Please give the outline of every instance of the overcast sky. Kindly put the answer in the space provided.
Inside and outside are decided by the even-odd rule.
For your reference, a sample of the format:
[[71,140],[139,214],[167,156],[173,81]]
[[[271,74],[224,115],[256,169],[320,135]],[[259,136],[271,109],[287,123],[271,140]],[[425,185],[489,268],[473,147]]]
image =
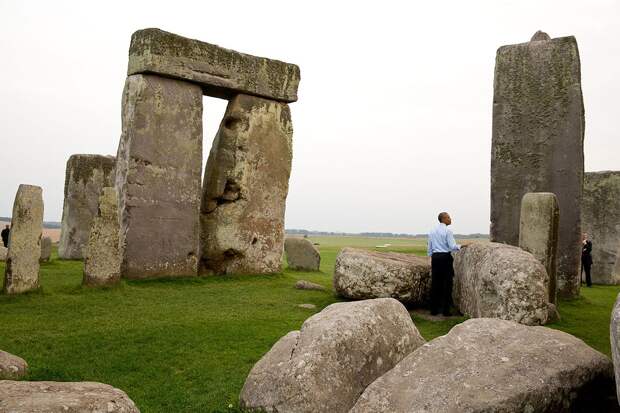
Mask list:
[[[489,232],[489,207],[492,89],[495,53],[500,45],[526,42],[538,28],[554,37],[575,35],[580,49],[586,117],[585,170],[620,170],[619,108],[620,84],[620,1],[480,1],[374,2],[210,1],[139,1],[113,2],[0,0],[0,163],[0,216],[11,215],[14,196],[20,182],[43,186],[46,220],[61,220],[65,166],[68,156],[76,153],[115,154],[121,129],[121,94],[125,78],[130,37],[135,30],[154,27],[252,54],[299,64],[302,76],[298,102],[291,104],[294,128],[294,157],[286,217],[287,228],[358,232],[362,231],[427,232],[442,209],[451,212],[455,233]],[[204,97],[204,162],[227,101]]]

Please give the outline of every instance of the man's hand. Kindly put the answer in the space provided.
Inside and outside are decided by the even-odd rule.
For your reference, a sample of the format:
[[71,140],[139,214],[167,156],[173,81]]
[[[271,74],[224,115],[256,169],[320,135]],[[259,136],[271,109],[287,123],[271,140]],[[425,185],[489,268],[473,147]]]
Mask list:
[[471,241],[466,241],[461,243],[461,248],[465,248],[473,244],[473,242]]

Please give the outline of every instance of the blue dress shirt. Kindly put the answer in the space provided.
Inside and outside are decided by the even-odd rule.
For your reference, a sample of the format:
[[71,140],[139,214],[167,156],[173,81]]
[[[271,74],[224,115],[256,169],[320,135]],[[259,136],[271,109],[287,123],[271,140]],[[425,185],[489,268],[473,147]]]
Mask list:
[[456,244],[454,237],[452,233],[444,223],[440,223],[438,226],[431,230],[428,236],[428,255],[432,256],[433,253],[442,252],[444,253],[457,251],[460,249],[460,245]]

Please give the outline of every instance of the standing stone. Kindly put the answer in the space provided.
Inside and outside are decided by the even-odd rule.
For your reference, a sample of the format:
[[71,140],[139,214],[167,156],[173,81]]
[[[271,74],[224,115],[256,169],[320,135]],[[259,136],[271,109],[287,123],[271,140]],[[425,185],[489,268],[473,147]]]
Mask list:
[[120,280],[120,256],[118,247],[119,239],[118,235],[119,231],[118,219],[117,196],[115,188],[109,187],[105,187],[99,199],[99,207],[98,215],[94,218],[87,246],[85,250],[83,285],[97,286],[117,284]]
[[41,254],[41,241],[43,217],[43,209],[42,189],[36,186],[21,184],[18,189],[15,199],[12,214],[10,239],[5,271],[4,290],[5,294],[18,294],[39,288],[39,261]]
[[200,174],[202,159],[202,92],[199,86],[191,83],[149,75],[134,75],[127,78],[123,94],[122,113],[122,134],[118,149],[116,183],[119,199],[121,272],[123,277],[134,279],[167,276],[189,276],[197,274],[199,239]]
[[201,211],[202,229],[201,243],[202,247],[202,266],[205,273],[227,274],[232,273],[259,274],[276,273],[281,271],[284,237],[284,215],[292,157],[292,124],[288,105],[273,101],[246,95],[238,95],[230,101],[209,155],[205,171]]
[[592,282],[600,284],[620,284],[620,171],[606,171],[602,172],[586,172],[584,182],[584,191],[582,209],[582,231],[588,233],[593,243],[592,255],[593,263],[591,270]]
[[300,331],[291,331],[283,337],[254,365],[247,378],[240,395],[240,407],[250,412],[284,412],[307,413],[323,412],[346,413],[352,407],[362,391],[371,383],[393,367],[406,356],[425,343],[404,306],[394,299],[386,298],[347,303],[337,303],[330,305],[304,322]]
[[500,47],[497,52],[494,85],[492,158],[491,163],[491,241],[518,245],[520,206],[523,195],[529,192],[550,192],[556,194],[560,210],[557,276],[557,292],[564,297],[575,297],[579,295],[580,279],[579,275],[581,228],[580,220],[583,176],[584,109],[580,81],[580,64],[577,43],[573,36],[544,40],[544,36],[535,36],[532,42]]
[[549,279],[549,302],[555,304],[556,302],[556,266],[558,239],[559,213],[558,205],[556,196],[552,193],[526,193],[522,200],[520,218],[519,247],[530,253],[544,265]]
[[474,243],[455,253],[454,268],[455,274],[453,296],[455,304],[463,314],[473,318],[487,317],[509,320],[528,325],[542,325],[546,323],[551,309],[548,305],[549,296],[548,287],[548,278],[544,266],[531,254],[517,247],[496,243]]
[[181,36],[154,28],[135,31],[132,36],[129,54],[128,75],[141,74],[159,74],[163,76],[187,80],[201,85],[207,95],[229,99],[238,93],[261,96],[270,99],[286,102],[293,102],[297,100],[297,91],[300,80],[300,71],[297,65],[241,53],[215,45]]
[[91,224],[94,217],[97,213],[97,205],[99,194],[104,186],[110,186],[114,185],[115,167],[115,158],[109,156],[79,154],[71,156],[67,162],[66,169],[64,192],[64,200],[60,239],[58,247],[58,257],[64,259],[83,259],[83,248],[87,243]]
[[41,242],[41,251],[40,262],[48,262],[50,261],[52,246],[52,240],[51,238],[46,236],[47,237],[42,237]]
[[618,400],[620,400],[620,294],[618,294],[611,314],[610,331],[610,339],[612,356],[616,381],[616,389]]
[[294,270],[309,271],[319,271],[321,258],[318,250],[308,239],[287,237],[285,240],[284,247],[288,263],[288,267]]

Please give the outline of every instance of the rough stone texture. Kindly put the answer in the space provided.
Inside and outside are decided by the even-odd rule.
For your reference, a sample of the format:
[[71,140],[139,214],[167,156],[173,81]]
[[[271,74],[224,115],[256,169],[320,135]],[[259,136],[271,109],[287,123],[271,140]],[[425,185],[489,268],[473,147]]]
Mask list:
[[297,90],[300,79],[300,68],[293,64],[245,54],[211,44],[191,39],[153,28],[136,31],[132,36],[129,54],[128,75],[143,73],[151,73],[195,82],[202,86],[205,94],[217,97],[230,98],[239,93],[253,95],[286,102],[297,101]]
[[307,290],[312,290],[325,291],[326,289],[324,286],[304,280],[300,280],[296,282],[295,287],[296,289]]
[[491,241],[518,245],[520,205],[524,194],[530,192],[550,192],[556,194],[560,211],[557,275],[557,291],[560,296],[575,297],[579,295],[580,279],[579,275],[581,230],[580,218],[583,174],[584,109],[580,81],[580,65],[577,43],[574,37],[565,37],[548,40],[538,40],[538,35],[533,42],[500,47],[497,52],[495,71],[493,108],[493,130],[491,172]]
[[613,393],[613,370],[609,358],[588,346],[582,341],[566,333],[545,327],[530,327],[499,319],[471,319],[454,327],[448,334],[432,340],[409,355],[388,372],[371,384],[360,397],[351,413],[457,412],[480,413],[485,412],[600,412],[615,411],[612,404],[616,402]]
[[337,256],[334,271],[334,288],[339,295],[351,299],[359,299],[391,297],[405,303],[416,305],[423,305],[429,303],[431,282],[430,271],[430,259],[409,254],[386,252],[377,252],[351,248],[343,248]]
[[127,78],[123,95],[122,112],[122,134],[118,150],[116,184],[119,199],[121,272],[122,276],[131,279],[167,276],[188,276],[197,274],[200,225],[199,217],[202,152],[202,94],[199,86],[186,82],[149,75],[134,75]]
[[319,271],[321,258],[318,249],[308,240],[304,238],[295,238],[289,237],[285,239],[284,247],[288,263],[288,267],[294,270],[309,271]]
[[6,352],[0,350],[0,380],[17,380],[21,378],[26,375],[28,367],[26,361],[19,357]]
[[50,261],[52,246],[52,239],[49,237],[42,237],[41,240],[41,249],[40,262],[48,262]]
[[305,309],[307,309],[311,310],[316,309],[316,305],[307,303],[303,304],[299,304],[297,307]]
[[611,314],[610,331],[610,335],[611,349],[613,361],[615,377],[617,396],[618,400],[620,400],[620,293],[617,298]]
[[6,261],[7,256],[8,252],[8,248],[1,246],[0,247],[0,261]]
[[18,189],[13,206],[9,247],[7,256],[4,283],[4,292],[8,294],[18,294],[39,288],[39,261],[41,253],[41,241],[43,217],[43,208],[42,189],[36,186],[21,184]]
[[66,169],[64,192],[64,199],[61,232],[58,248],[58,257],[65,259],[83,259],[83,247],[87,244],[92,221],[97,212],[98,198],[103,186],[114,186],[115,172],[115,158],[110,156],[80,154],[71,156],[67,162]]
[[300,331],[293,331],[282,337],[252,369],[241,392],[240,407],[255,411],[278,412],[348,412],[364,388],[391,368],[408,354],[425,343],[404,306],[394,299],[377,299],[357,302],[332,304],[305,321]]
[[205,170],[201,212],[202,230],[201,240],[202,252],[202,268],[204,273],[227,274],[231,273],[250,274],[262,274],[281,272],[284,238],[284,215],[292,157],[292,125],[288,105],[247,95],[238,95],[230,101],[209,155]]
[[593,262],[591,269],[592,282],[600,284],[620,284],[620,171],[605,171],[603,172],[589,172],[585,174],[584,185],[584,191],[582,207],[582,230],[588,234],[593,244],[592,254]]
[[544,266],[531,254],[516,247],[495,243],[474,243],[462,249],[455,255],[454,266],[455,274],[453,296],[455,304],[463,314],[473,317],[489,317],[510,320],[529,325],[544,325],[548,318],[548,278]]
[[109,385],[95,382],[59,382],[45,381],[35,382],[13,381],[0,381],[0,412],[21,413],[139,413],[139,410],[126,393]]
[[532,36],[532,37],[530,41],[540,41],[551,40],[550,36],[546,33],[539,30]]
[[93,220],[88,243],[85,249],[85,254],[83,284],[91,286],[113,285],[120,281],[120,255],[118,246],[119,242],[118,200],[115,188],[111,187],[104,187],[99,200],[98,214]]
[[548,283],[549,289],[549,303],[556,303],[556,283],[557,255],[559,220],[559,210],[556,196],[551,193],[528,193],[523,196],[521,206],[519,240],[519,247],[530,253],[544,265],[549,279]]

